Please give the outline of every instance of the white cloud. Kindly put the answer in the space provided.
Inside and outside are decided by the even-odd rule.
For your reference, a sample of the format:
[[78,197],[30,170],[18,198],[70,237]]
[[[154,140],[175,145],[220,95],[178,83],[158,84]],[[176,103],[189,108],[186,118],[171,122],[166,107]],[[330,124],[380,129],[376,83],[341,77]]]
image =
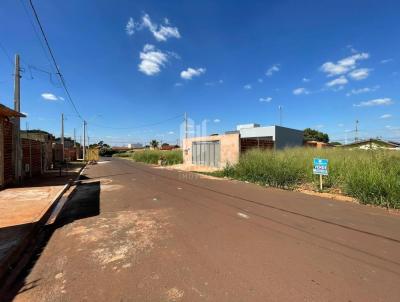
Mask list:
[[169,131],[168,133],[169,135],[173,135],[174,133],[174,131]]
[[59,100],[64,101],[66,99],[63,97],[59,96],[59,98],[58,96]]
[[310,79],[306,78],[304,78],[301,80],[305,83],[310,82]]
[[137,28],[139,24],[134,21],[132,17],[130,17],[126,25],[125,29],[127,34],[131,36],[132,35],[135,33],[135,29]]
[[380,116],[380,119],[388,119],[392,117],[392,115],[390,114],[384,114]]
[[392,125],[387,125],[384,127],[390,130],[395,131],[396,131],[396,132],[400,130],[400,127],[390,126]]
[[385,59],[381,60],[381,63],[384,64],[394,61],[393,60],[392,58],[387,58],[389,59]]
[[47,93],[42,93],[41,95],[43,99],[50,101],[54,101],[58,100],[58,97],[55,95],[51,93],[45,92]]
[[247,84],[242,87],[247,90],[251,90],[252,89],[252,85],[251,84]]
[[165,41],[169,38],[173,37],[176,38],[180,38],[180,34],[178,28],[169,26],[169,21],[164,19],[165,25],[167,25],[168,26],[160,25],[160,26],[157,24],[152,22],[150,16],[146,13],[142,18],[142,26],[149,29],[157,41]]
[[345,125],[343,123],[339,123],[338,126],[339,127],[343,127]]
[[380,99],[375,99],[368,101],[360,102],[359,104],[355,104],[352,106],[359,107],[366,107],[377,106],[386,105],[390,105],[394,103],[392,99],[390,98],[378,98]]
[[302,88],[297,88],[293,90],[293,94],[296,95],[306,94],[306,95],[310,93],[306,88],[304,88],[300,87]]
[[354,80],[362,80],[368,77],[371,70],[372,69],[365,68],[362,68],[351,71],[348,75],[348,76]]
[[335,63],[331,62],[327,62],[323,64],[320,68],[320,70],[326,73],[330,77],[344,74],[353,69],[356,68],[357,62],[357,61],[364,60],[369,58],[369,54],[367,53],[358,53],[340,60]]
[[333,80],[327,83],[326,82],[326,86],[331,87],[338,85],[344,85],[348,83],[348,81],[345,76],[340,76],[340,77]]
[[345,47],[348,48],[351,52],[352,53],[357,53],[358,51],[350,44]]
[[181,72],[180,74],[181,78],[186,79],[184,80],[189,80],[196,76],[200,76],[200,75],[205,73],[206,71],[206,69],[204,68],[193,68],[189,67],[188,69]]
[[279,64],[275,64],[269,68],[266,72],[266,75],[269,77],[271,77],[273,74],[274,73],[279,71],[280,70],[280,66]]
[[221,120],[217,118],[212,121],[215,123],[219,123]]
[[263,83],[264,80],[262,78],[258,78],[258,82],[261,83]]
[[377,85],[373,87],[366,87],[357,89],[353,89],[345,95],[349,96],[365,93],[373,92],[379,89],[380,87],[381,86]]
[[179,82],[177,82],[173,85],[176,87],[180,87],[184,85],[183,84]]
[[262,97],[258,99],[260,100],[258,101],[263,102],[271,102],[272,101],[272,97],[266,97],[264,98]]
[[223,84],[225,82],[222,80],[217,80],[219,81],[210,82],[206,82],[205,85],[208,86],[214,86]]
[[153,34],[154,38],[158,41],[166,41],[170,38],[181,38],[178,28],[176,27],[168,26],[171,24],[167,18],[164,18],[164,25],[159,25],[153,22],[148,14],[143,14],[141,22],[135,22],[131,16],[126,25],[125,29],[127,34],[131,36],[137,31],[147,28]]
[[145,74],[150,76],[158,74],[161,70],[161,66],[162,68],[168,60],[168,54],[165,53],[157,49],[152,45],[148,44],[146,44],[143,48],[143,52],[140,52],[140,57],[141,61],[139,65],[138,64],[139,71],[143,72]]

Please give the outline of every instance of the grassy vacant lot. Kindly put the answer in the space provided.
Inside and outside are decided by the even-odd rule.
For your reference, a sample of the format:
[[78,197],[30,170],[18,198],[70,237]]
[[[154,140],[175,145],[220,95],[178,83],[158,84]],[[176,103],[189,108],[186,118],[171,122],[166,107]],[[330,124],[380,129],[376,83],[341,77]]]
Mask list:
[[183,155],[181,150],[162,151],[160,150],[145,150],[141,151],[129,152],[116,154],[113,156],[128,158],[138,162],[142,162],[150,164],[158,164],[158,160],[162,160],[164,165],[168,165],[181,164],[183,161]]
[[233,166],[227,166],[219,175],[269,186],[287,188],[310,187],[317,190],[319,182],[318,176],[312,174],[312,158],[317,157],[329,159],[329,176],[324,177],[324,186],[329,190],[343,193],[356,198],[362,203],[371,204],[394,208],[400,208],[400,152],[394,151],[379,151],[351,150],[338,148],[328,149],[295,148],[279,151],[268,151],[252,150],[241,156],[239,163]]

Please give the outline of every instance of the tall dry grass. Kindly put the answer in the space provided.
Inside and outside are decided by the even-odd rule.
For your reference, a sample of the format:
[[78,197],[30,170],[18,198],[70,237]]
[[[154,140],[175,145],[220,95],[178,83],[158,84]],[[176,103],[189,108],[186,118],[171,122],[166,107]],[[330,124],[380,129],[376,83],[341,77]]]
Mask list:
[[371,150],[352,150],[339,148],[325,149],[299,148],[291,148],[277,151],[268,151],[252,150],[242,155],[238,164],[226,167],[223,172],[224,176],[252,182],[264,185],[285,188],[296,188],[304,185],[313,186],[317,190],[320,178],[312,173],[313,158],[317,157],[329,159],[329,176],[324,177],[324,186],[329,190],[338,190],[347,195],[357,198],[360,202],[395,208],[400,208],[400,152],[395,151]]
[[142,162],[150,164],[158,164],[158,160],[162,160],[162,164],[167,165],[181,164],[183,161],[183,155],[181,150],[161,151],[163,150],[143,150],[139,151],[123,153],[120,153],[113,156],[129,158],[133,160],[138,162]]

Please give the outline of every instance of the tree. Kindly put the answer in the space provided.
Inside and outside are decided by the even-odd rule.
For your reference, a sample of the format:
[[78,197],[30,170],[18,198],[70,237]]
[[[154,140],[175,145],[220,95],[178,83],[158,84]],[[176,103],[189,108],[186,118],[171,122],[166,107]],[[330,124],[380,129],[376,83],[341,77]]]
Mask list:
[[150,143],[151,147],[155,148],[153,149],[158,148],[159,144],[160,143],[156,140],[152,140]]
[[164,143],[160,146],[163,147],[168,147],[170,145],[168,143]]
[[310,128],[306,128],[304,131],[304,141],[315,141],[328,143],[329,142],[329,138],[328,134],[315,130]]
[[331,142],[330,144],[335,146],[339,146],[343,144],[339,142]]

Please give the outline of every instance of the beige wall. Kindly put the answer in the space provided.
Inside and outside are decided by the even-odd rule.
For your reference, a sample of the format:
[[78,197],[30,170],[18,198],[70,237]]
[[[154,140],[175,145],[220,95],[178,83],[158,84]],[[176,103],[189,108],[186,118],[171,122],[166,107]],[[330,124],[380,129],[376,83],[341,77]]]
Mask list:
[[184,139],[183,142],[183,159],[185,164],[192,165],[192,142],[199,142],[203,141],[205,142],[216,141],[220,141],[220,160],[219,167],[225,167],[228,163],[233,164],[238,162],[240,154],[240,144],[239,133],[235,133],[233,134],[229,134],[213,136],[199,137]]

